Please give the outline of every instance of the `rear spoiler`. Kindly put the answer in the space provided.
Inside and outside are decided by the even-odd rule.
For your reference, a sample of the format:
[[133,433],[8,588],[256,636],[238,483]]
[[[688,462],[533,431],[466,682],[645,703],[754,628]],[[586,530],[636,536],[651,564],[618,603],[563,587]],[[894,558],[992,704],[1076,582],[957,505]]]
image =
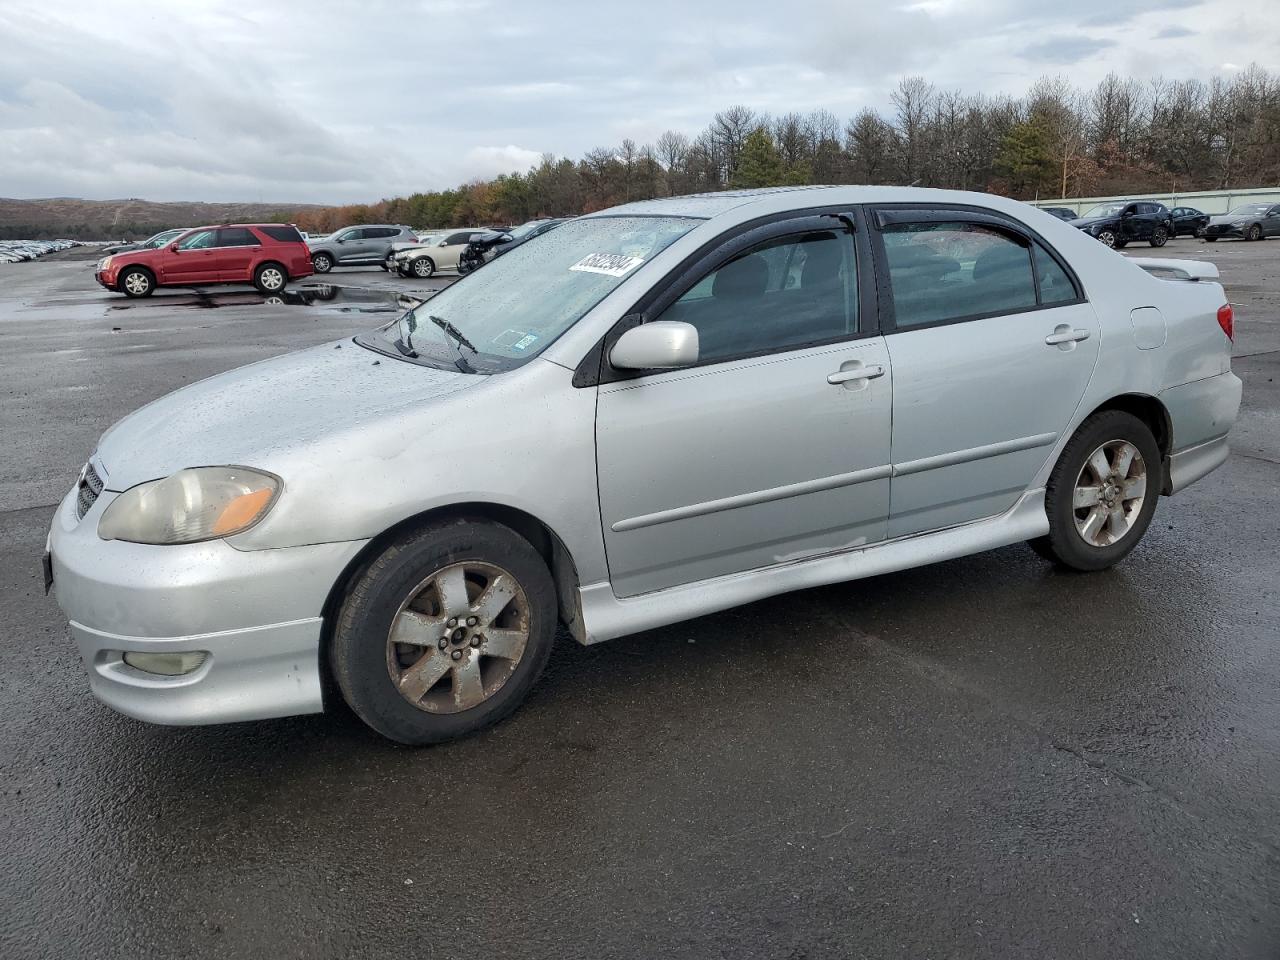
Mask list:
[[1215,264],[1200,261],[1177,259],[1153,258],[1127,258],[1133,263],[1154,276],[1165,279],[1192,281],[1211,280],[1215,281],[1219,279],[1219,270]]

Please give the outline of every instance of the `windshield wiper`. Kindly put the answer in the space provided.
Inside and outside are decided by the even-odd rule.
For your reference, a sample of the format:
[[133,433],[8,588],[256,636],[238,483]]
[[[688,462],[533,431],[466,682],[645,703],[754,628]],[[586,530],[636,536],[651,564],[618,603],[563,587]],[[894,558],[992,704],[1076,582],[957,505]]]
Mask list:
[[437,326],[455,341],[455,350],[457,354],[455,365],[461,372],[469,374],[476,372],[475,368],[466,360],[461,351],[461,347],[465,346],[478,356],[478,352],[472,343],[453,325],[448,321],[438,316],[428,315],[429,320]]
[[429,315],[428,319],[440,328],[448,335],[455,339],[458,344],[466,347],[475,354],[480,353],[471,342],[450,322],[438,316],[433,315]]

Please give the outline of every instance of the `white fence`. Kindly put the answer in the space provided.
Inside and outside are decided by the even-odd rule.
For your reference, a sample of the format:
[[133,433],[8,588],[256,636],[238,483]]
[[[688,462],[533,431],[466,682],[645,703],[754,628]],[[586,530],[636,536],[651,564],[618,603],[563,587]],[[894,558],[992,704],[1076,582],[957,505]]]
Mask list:
[[1126,200],[1151,200],[1163,203],[1170,209],[1181,206],[1192,207],[1210,215],[1225,213],[1229,210],[1244,203],[1280,203],[1280,186],[1268,188],[1254,188],[1218,191],[1201,191],[1177,193],[1155,193],[1110,197],[1054,199],[1043,199],[1033,202],[1036,207],[1066,207],[1081,214],[1096,204]]

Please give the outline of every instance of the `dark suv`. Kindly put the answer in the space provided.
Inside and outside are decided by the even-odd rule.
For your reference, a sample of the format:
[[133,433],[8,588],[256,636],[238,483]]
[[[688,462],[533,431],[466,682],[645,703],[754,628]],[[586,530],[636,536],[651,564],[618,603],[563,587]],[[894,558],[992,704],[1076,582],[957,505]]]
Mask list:
[[1109,247],[1122,248],[1132,241],[1145,240],[1153,247],[1162,247],[1174,234],[1173,220],[1169,210],[1163,204],[1152,201],[1114,201],[1097,205],[1072,222],[1073,226],[1083,230]]
[[358,225],[341,229],[329,236],[309,241],[315,273],[327,273],[335,266],[384,265],[394,244],[417,242],[417,236],[409,227],[401,225]]

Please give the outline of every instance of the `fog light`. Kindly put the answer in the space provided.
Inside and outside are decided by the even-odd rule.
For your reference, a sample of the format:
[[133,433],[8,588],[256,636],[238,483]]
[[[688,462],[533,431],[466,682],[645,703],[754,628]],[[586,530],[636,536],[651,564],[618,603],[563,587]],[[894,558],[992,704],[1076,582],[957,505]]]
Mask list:
[[179,676],[194,672],[205,662],[208,656],[207,652],[200,651],[196,652],[164,653],[124,652],[123,657],[124,662],[141,671],[166,676]]

